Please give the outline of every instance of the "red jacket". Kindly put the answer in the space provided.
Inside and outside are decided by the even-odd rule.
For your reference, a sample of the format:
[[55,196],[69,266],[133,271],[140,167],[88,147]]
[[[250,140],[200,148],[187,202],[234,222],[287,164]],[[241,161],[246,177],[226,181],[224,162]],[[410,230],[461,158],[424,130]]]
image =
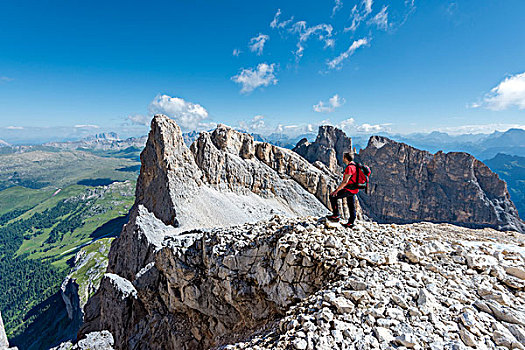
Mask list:
[[[353,194],[357,194],[359,191],[359,189],[349,189],[345,187],[356,183],[357,181],[357,172],[356,170],[357,168],[354,162],[352,162],[348,164],[344,170],[344,175],[350,175],[350,178],[347,184],[343,189],[344,190],[348,191]],[[362,178],[365,179],[365,175],[361,173]]]

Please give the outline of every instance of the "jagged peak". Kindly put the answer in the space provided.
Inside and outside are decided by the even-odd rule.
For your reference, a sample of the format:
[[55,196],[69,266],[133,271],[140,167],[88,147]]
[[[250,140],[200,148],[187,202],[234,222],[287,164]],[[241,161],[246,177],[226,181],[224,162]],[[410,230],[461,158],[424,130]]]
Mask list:
[[151,128],[146,145],[141,154],[141,170],[137,181],[136,198],[135,206],[141,204],[167,225],[178,226],[175,199],[182,197],[189,196],[200,183],[201,172],[195,163],[192,153],[185,144],[180,127],[171,119],[164,115],[155,115],[151,122]]
[[[247,133],[236,130],[224,124],[218,124],[215,130],[208,132],[202,132],[199,136],[197,145],[210,141],[212,142],[215,147],[219,150],[238,155],[242,158],[247,159],[252,158],[255,152],[253,136]],[[195,154],[195,147],[191,149]]]
[[[335,148],[340,139],[346,139],[350,140],[344,131],[334,126],[328,125],[323,125],[319,127],[318,134],[316,138],[316,142],[326,147],[331,147]],[[351,145],[351,140],[350,142]]]

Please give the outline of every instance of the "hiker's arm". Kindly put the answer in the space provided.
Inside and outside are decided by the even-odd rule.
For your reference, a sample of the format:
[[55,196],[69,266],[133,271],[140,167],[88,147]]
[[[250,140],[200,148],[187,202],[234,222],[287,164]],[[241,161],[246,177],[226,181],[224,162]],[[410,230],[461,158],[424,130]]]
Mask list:
[[336,195],[338,191],[339,191],[345,187],[349,181],[351,177],[351,175],[349,174],[345,174],[341,183],[333,193],[335,195]]

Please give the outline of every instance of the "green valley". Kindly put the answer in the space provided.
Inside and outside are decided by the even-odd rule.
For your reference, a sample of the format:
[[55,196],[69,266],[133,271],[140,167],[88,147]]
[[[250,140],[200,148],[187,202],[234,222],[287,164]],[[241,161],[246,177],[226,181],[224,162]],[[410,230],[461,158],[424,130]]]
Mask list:
[[53,309],[63,304],[59,295],[60,286],[70,271],[73,258],[82,247],[89,250],[89,244],[106,237],[113,237],[119,234],[134,200],[135,183],[140,165],[138,161],[140,149],[134,147],[124,151],[114,150],[104,151],[45,149],[35,147],[16,152],[4,152],[0,157],[0,304],[8,336],[24,350],[27,335],[35,332],[34,321],[54,314]]

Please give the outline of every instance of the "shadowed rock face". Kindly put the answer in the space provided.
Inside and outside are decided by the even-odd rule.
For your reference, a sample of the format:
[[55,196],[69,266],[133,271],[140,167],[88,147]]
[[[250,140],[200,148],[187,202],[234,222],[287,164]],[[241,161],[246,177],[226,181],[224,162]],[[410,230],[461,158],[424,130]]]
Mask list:
[[371,183],[369,194],[360,193],[361,203],[367,215],[381,222],[407,222],[420,221],[445,222],[476,227],[491,227],[503,230],[516,230],[525,233],[525,224],[520,220],[516,209],[511,200],[505,183],[483,163],[467,153],[457,152],[431,154],[381,136],[373,136],[365,149],[360,152],[358,157],[360,161],[370,166],[372,170]]
[[332,126],[320,126],[317,138],[313,143],[308,142],[306,138],[299,141],[299,142],[293,150],[312,163],[319,161],[327,166],[330,171],[338,173],[344,166],[343,159],[343,154],[346,152],[352,151],[352,143],[351,138],[347,137],[345,133],[341,130]]

